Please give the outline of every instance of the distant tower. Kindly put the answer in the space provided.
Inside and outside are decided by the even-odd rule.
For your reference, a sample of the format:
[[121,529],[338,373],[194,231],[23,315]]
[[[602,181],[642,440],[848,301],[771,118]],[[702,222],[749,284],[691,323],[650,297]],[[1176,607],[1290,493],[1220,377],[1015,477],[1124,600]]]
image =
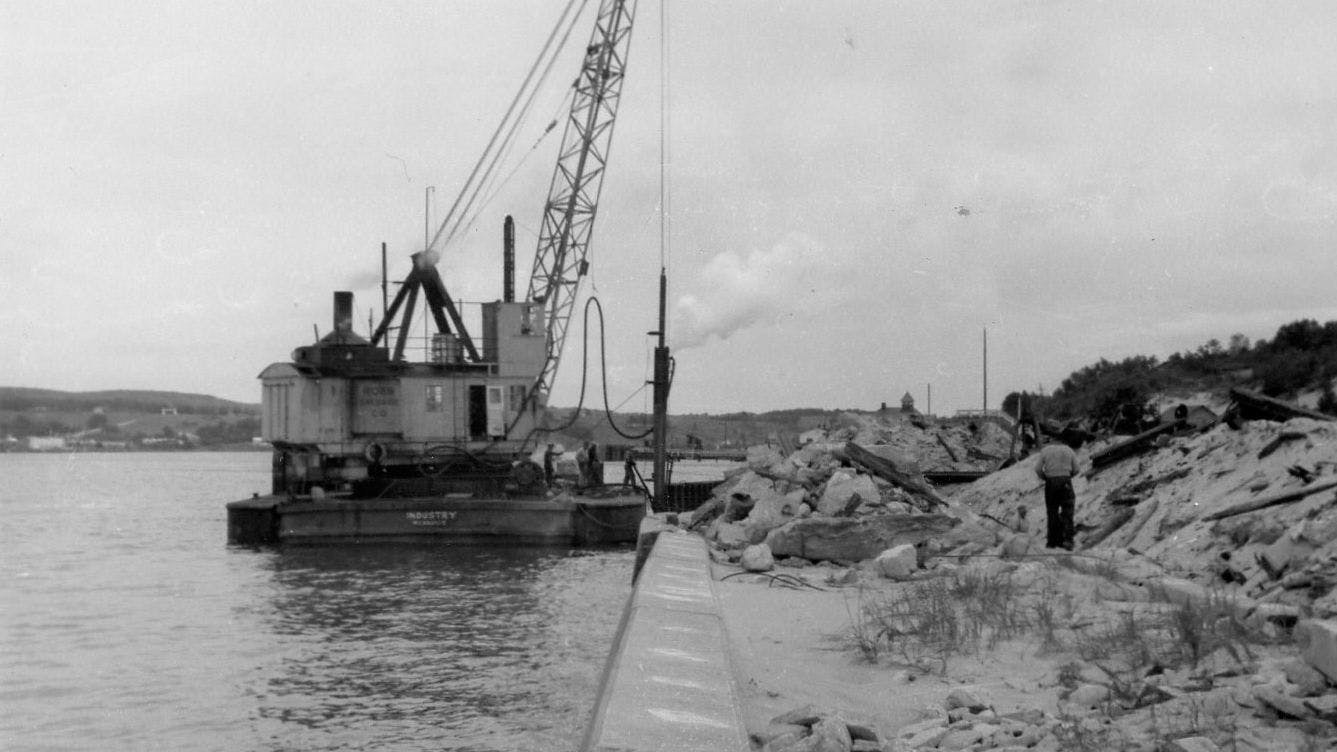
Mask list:
[[902,412],[911,413],[916,412],[914,404],[914,397],[907,391],[901,399],[901,408]]

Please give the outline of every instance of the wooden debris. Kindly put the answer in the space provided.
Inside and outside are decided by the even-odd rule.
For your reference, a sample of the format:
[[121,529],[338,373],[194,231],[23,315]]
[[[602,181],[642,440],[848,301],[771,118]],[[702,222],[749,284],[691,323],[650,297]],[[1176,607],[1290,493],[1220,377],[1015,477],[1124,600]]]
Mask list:
[[935,434],[937,441],[945,450],[953,463],[959,463],[960,459],[956,453],[939,432]]
[[1088,549],[1093,548],[1131,520],[1136,512],[1131,508],[1124,507],[1117,510],[1113,516],[1102,525],[1084,538],[1082,542],[1082,549]]
[[1282,422],[1295,418],[1304,417],[1324,421],[1334,421],[1334,417],[1257,393],[1232,387],[1229,394],[1239,409],[1239,416],[1245,420],[1258,419]]
[[1153,448],[1155,438],[1173,433],[1186,425],[1181,421],[1162,424],[1091,456],[1092,469],[1098,469],[1149,450]]
[[1202,520],[1211,521],[1226,518],[1302,499],[1319,492],[1337,487],[1337,479],[1331,479],[1324,482],[1301,487],[1270,496],[1252,500],[1204,516]]
[[862,467],[870,473],[886,480],[937,507],[946,507],[947,503],[929,484],[920,473],[912,475],[899,468],[891,461],[875,454],[852,441],[845,444],[845,452],[850,461]]
[[1283,431],[1259,451],[1257,455],[1258,459],[1263,459],[1273,453],[1283,445],[1288,442],[1306,438],[1306,434],[1298,431]]
[[1155,477],[1128,484],[1118,489],[1115,493],[1122,495],[1128,495],[1135,496],[1156,488],[1162,484],[1187,477],[1196,469],[1191,465],[1176,469]]
[[988,475],[991,471],[984,470],[974,471],[934,471],[930,470],[923,473],[925,479],[933,484],[950,484],[969,483]]

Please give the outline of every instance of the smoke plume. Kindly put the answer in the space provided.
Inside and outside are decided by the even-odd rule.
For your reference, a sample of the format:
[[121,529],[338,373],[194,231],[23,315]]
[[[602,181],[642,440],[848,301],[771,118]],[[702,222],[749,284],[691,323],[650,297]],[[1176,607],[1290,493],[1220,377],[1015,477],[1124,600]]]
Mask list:
[[753,250],[744,257],[728,250],[711,258],[695,275],[688,292],[676,300],[670,332],[673,346],[680,350],[703,345],[713,337],[723,340],[750,326],[769,324],[800,309],[819,285],[816,279],[824,270],[825,251],[814,239],[792,234],[768,250]]

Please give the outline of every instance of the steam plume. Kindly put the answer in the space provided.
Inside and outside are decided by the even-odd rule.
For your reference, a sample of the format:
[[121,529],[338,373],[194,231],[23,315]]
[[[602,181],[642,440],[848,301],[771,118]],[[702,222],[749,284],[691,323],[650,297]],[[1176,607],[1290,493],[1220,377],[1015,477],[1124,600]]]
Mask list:
[[791,234],[768,250],[753,250],[744,257],[729,250],[714,256],[698,271],[690,292],[679,297],[675,304],[671,332],[673,346],[680,350],[704,345],[712,336],[724,341],[736,333],[751,326],[770,323],[798,310],[819,285],[815,278],[824,268],[825,251],[814,239]]

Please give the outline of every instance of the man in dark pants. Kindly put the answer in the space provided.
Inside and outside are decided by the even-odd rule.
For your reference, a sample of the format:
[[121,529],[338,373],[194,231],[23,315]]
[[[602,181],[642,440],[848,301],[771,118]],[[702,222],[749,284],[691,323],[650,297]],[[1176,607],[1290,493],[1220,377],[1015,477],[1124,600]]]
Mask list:
[[1047,547],[1074,550],[1074,519],[1075,493],[1073,487],[1073,479],[1079,471],[1076,455],[1072,447],[1052,438],[1041,450],[1036,467],[1036,473],[1044,483],[1047,526]]
[[543,456],[543,464],[545,481],[548,486],[553,486],[555,478],[555,453],[553,444],[549,442]]

